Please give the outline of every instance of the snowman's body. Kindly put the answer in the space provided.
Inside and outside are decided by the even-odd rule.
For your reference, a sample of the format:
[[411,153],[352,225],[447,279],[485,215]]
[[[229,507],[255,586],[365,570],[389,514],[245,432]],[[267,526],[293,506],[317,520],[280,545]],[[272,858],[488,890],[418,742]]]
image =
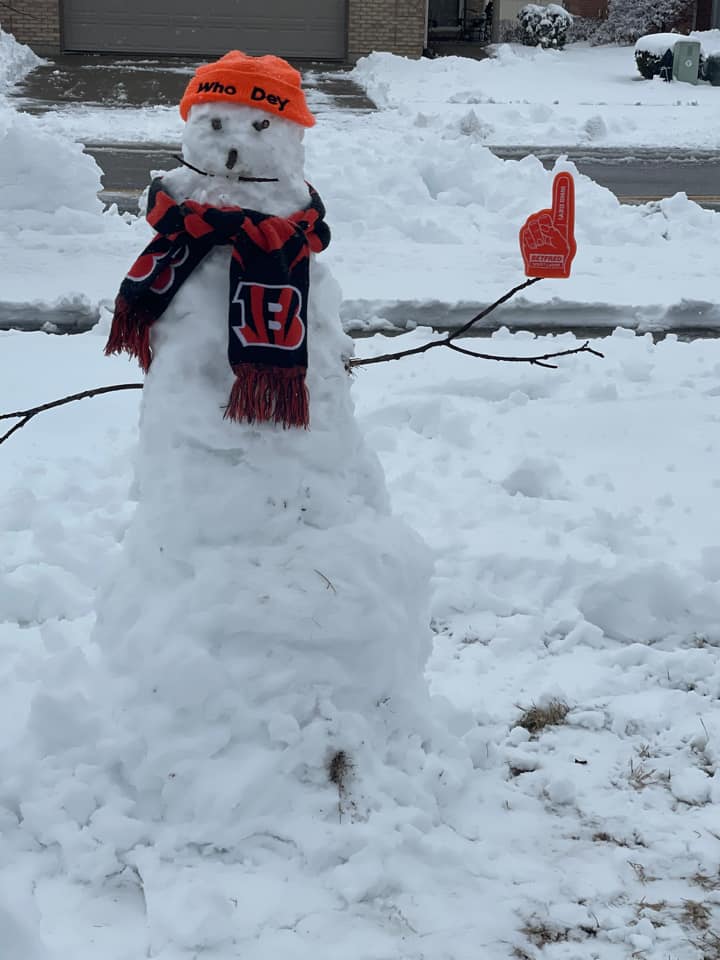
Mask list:
[[[182,843],[226,844],[261,829],[309,841],[309,824],[348,822],[401,803],[432,807],[431,792],[412,779],[426,760],[421,746],[429,700],[422,670],[430,648],[426,608],[429,567],[424,549],[412,532],[389,512],[382,470],[355,423],[345,362],[353,346],[339,326],[339,289],[322,264],[311,262],[308,314],[310,429],[233,422],[222,417],[234,375],[227,362],[229,247],[216,247],[194,271],[153,328],[153,359],[143,395],[136,491],[138,502],[113,583],[100,600],[96,637],[114,676],[118,677],[118,765],[134,803],[134,816],[151,816],[181,827]],[[218,206],[239,206],[283,217],[307,205],[301,127],[250,107],[202,103],[191,110],[184,138],[184,159],[210,176],[182,167],[163,176],[163,188],[179,202],[187,198]],[[247,182],[236,177],[268,178],[277,182]]]

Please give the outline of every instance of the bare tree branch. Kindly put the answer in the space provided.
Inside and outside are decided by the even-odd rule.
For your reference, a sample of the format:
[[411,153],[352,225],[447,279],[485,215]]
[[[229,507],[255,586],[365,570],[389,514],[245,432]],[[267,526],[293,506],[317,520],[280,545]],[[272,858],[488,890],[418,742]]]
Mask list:
[[424,353],[436,347],[448,347],[458,352],[481,359],[505,362],[527,363],[554,369],[557,365],[545,362],[550,359],[580,353],[589,353],[602,359],[603,354],[589,347],[587,340],[581,347],[532,357],[488,355],[457,346],[453,341],[469,331],[477,323],[510,299],[517,293],[538,282],[541,278],[530,278],[510,290],[476,315],[461,327],[440,339],[430,341],[420,346],[371,358],[351,358],[345,363],[348,370],[358,366],[365,366],[403,358]]
[[[579,347],[533,356],[506,356],[486,354],[458,346],[454,341],[468,331],[471,327],[510,299],[518,292],[536,283],[540,278],[530,278],[512,289],[482,311],[461,327],[440,339],[428,342],[418,347],[370,358],[351,358],[345,363],[348,370],[357,366],[370,365],[424,353],[436,347],[446,347],[461,354],[484,360],[503,362],[526,363],[556,370],[557,365],[547,361],[584,352],[603,359],[603,354],[589,346],[589,340]],[[23,410],[0,414],[0,420],[15,419],[19,420],[0,439],[0,445],[37,415],[48,410],[80,400],[118,391],[143,389],[144,383],[126,383],[95,388],[77,393]]]
[[505,362],[526,363],[551,369],[557,369],[559,365],[546,362],[551,359],[583,353],[587,353],[600,358],[604,358],[604,354],[590,347],[587,340],[582,346],[537,356],[508,356],[490,355],[462,348],[453,343],[445,344],[452,350],[475,358]]
[[0,444],[4,443],[15,432],[23,427],[34,417],[42,412],[86,398],[90,398],[112,392],[143,388],[143,383],[131,383],[129,384],[120,384],[96,388],[77,393],[24,410],[4,414],[0,414],[0,420],[13,419],[20,419],[17,423],[0,438]]

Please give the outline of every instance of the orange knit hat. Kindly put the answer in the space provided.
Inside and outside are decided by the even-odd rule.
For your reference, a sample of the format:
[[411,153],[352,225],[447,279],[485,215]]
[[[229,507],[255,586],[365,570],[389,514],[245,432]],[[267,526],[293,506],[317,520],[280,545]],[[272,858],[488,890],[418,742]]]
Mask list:
[[236,50],[231,51],[215,62],[200,66],[187,87],[180,103],[181,117],[186,121],[191,107],[196,104],[210,102],[224,102],[253,106],[275,115],[307,127],[315,125],[315,119],[308,109],[302,89],[300,73],[284,60],[272,55],[254,57]]

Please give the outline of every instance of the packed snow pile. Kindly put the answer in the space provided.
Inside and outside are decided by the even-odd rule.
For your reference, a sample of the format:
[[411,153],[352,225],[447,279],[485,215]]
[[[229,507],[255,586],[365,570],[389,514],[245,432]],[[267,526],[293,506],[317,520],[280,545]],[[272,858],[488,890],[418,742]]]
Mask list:
[[42,58],[38,57],[28,46],[18,43],[12,35],[4,32],[0,24],[0,99],[11,86],[19,81],[35,67],[44,62]]
[[[69,233],[80,227],[81,232],[86,232],[90,214],[98,218],[104,207],[96,195],[101,188],[101,172],[93,158],[83,152],[82,146],[69,139],[51,136],[31,116],[19,113],[0,101],[0,147],[4,161],[0,169],[0,210],[3,216],[5,239],[17,243],[19,232],[43,226],[51,236],[58,234],[62,224]],[[56,226],[47,226],[48,219]]]
[[689,39],[697,41],[701,43],[702,51],[705,56],[720,53],[720,29],[715,29],[704,31],[694,31],[689,34]]
[[8,313],[36,326],[62,316],[64,326],[86,326],[98,318],[98,302],[107,296],[106,262],[126,262],[148,227],[112,212],[103,213],[103,205],[97,195],[101,188],[101,172],[97,164],[61,126],[49,130],[38,117],[15,111],[12,100],[2,96],[2,91],[43,61],[28,48],[17,43],[11,35],[0,31],[0,179],[0,214],[4,222],[0,239],[0,257],[4,263],[0,317],[0,323]]
[[101,187],[101,172],[94,160],[72,139],[47,132],[35,117],[18,113],[0,99],[0,151],[4,159],[0,169],[0,213],[3,219],[3,230],[0,236],[0,256],[5,264],[0,300],[19,308],[29,303],[35,306],[24,313],[30,322],[37,324],[60,313],[68,315],[68,326],[74,326],[73,315],[85,327],[97,317],[99,300],[108,296],[107,262],[128,262],[140,235],[147,232],[146,225],[111,211],[105,213],[97,194]]

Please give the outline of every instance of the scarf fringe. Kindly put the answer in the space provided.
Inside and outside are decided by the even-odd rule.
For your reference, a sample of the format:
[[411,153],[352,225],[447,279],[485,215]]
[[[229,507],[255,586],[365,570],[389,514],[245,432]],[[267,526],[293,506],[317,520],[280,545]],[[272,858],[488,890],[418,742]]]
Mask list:
[[150,343],[150,327],[154,319],[149,313],[147,316],[141,315],[137,307],[133,308],[124,298],[118,297],[116,301],[115,310],[107,343],[104,352],[106,356],[115,355],[125,352],[129,355],[136,358],[142,370],[147,374],[152,358]]
[[236,377],[224,415],[226,419],[249,422],[273,422],[286,428],[297,427],[309,428],[309,399],[305,379],[305,367],[282,368],[253,364],[239,364],[234,370]]

